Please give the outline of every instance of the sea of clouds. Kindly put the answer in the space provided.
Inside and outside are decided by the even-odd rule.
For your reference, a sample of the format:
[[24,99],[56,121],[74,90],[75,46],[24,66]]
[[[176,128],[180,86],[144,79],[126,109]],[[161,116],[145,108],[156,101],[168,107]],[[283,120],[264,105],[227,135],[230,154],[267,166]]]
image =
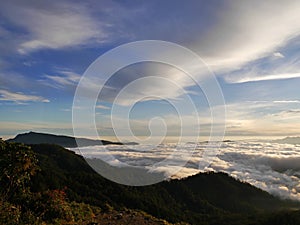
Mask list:
[[[204,169],[206,171],[222,171],[238,179],[249,183],[270,193],[279,197],[300,200],[300,145],[294,144],[283,144],[261,141],[235,141],[233,142],[223,142],[217,156],[210,160],[210,165]],[[146,168],[150,171],[163,172],[167,178],[180,178],[192,175],[204,171],[200,169],[198,164],[208,159],[203,158],[202,154],[207,145],[204,141],[199,143],[188,143],[179,145],[173,144],[161,144],[155,147],[150,145],[116,146],[95,146],[85,147],[78,149],[71,149],[87,158],[99,158],[114,166],[124,166],[124,164]],[[153,167],[154,164],[162,161],[167,157],[174,153],[175,149],[182,151],[182,157],[178,157],[174,165]],[[107,157],[108,152],[114,157]],[[190,158],[186,153],[192,153]],[[184,167],[177,166],[185,163]]]

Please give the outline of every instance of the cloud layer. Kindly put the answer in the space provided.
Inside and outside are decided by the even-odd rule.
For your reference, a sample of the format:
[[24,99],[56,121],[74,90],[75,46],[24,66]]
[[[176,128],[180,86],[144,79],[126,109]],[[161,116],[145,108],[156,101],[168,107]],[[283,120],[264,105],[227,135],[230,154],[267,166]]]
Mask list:
[[[236,178],[249,183],[280,197],[300,200],[300,145],[281,144],[262,142],[255,142],[237,141],[235,142],[227,142],[222,144],[219,154],[210,163],[212,164],[205,170],[221,171],[225,172]],[[200,172],[198,164],[207,160],[202,158],[202,152],[206,146],[205,142],[197,144],[194,152],[192,158],[185,158],[187,152],[192,151],[196,145],[193,143],[182,144],[178,149],[183,153],[173,161],[179,163],[188,160],[188,163],[182,168],[175,165],[166,167],[160,166],[154,168],[150,168],[156,163],[160,162],[174,152],[177,144],[162,144],[155,147],[151,145],[145,145],[131,146],[129,150],[127,146],[98,146],[81,148],[80,151],[74,149],[77,153],[81,154],[85,157],[94,158],[109,159],[108,163],[115,166],[122,166],[124,162],[130,165],[151,169],[151,171],[164,172],[167,177],[179,178],[188,176]],[[102,149],[107,149],[115,158],[107,157],[107,153],[103,152]]]

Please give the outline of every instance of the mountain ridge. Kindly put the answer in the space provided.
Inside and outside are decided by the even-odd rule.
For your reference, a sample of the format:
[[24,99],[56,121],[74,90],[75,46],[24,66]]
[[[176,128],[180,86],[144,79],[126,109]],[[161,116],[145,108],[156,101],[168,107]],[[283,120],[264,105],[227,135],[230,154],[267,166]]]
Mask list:
[[30,131],[31,132],[19,134],[14,138],[6,140],[9,142],[13,142],[27,144],[54,144],[59,145],[63,147],[70,148],[74,148],[79,146],[82,147],[100,145],[124,145],[122,144],[133,145],[138,143],[130,142],[126,143],[116,142],[105,140],[97,140],[85,138],[77,138],[69,136],[63,135],[50,134],[46,133],[42,133]]

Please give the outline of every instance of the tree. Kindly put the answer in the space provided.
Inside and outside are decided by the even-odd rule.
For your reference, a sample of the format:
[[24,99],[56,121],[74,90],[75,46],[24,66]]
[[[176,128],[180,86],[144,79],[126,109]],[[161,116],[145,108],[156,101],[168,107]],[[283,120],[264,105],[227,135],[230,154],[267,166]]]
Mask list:
[[29,146],[26,146],[22,144],[10,143],[0,140],[0,193],[2,201],[7,201],[12,202],[16,201],[18,202],[23,200],[26,196],[30,194],[30,189],[28,184],[31,178],[39,169],[38,165],[38,161],[34,153]]

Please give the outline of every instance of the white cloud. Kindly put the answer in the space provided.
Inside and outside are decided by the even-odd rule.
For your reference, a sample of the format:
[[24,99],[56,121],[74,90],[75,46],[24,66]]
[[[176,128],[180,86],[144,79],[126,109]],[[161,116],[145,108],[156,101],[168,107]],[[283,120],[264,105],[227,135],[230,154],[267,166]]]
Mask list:
[[7,2],[1,6],[2,12],[10,21],[26,30],[27,35],[23,35],[23,40],[20,44],[18,51],[21,53],[26,53],[43,48],[49,48],[56,49],[73,46],[88,44],[91,42],[104,42],[107,38],[107,34],[104,30],[104,25],[102,22],[94,20],[88,12],[86,7],[83,5],[76,4],[72,2],[68,3],[64,1],[57,2],[49,1],[39,4],[33,1],[26,2],[18,1],[19,0]]
[[[198,50],[199,53],[218,75],[224,76],[226,81],[230,83],[240,83],[271,80],[298,78],[300,77],[299,68],[300,70],[298,54],[293,54],[294,49],[298,48],[300,31],[300,24],[296,21],[300,21],[300,16],[299,12],[300,6],[300,2],[292,1],[286,1],[284,5],[279,1],[237,1],[232,1],[220,16],[218,21],[215,26],[209,28],[207,33],[200,38],[199,42],[191,46]],[[280,51],[283,50],[284,54]]]
[[0,90],[0,101],[11,101],[17,103],[35,102],[43,102],[47,103],[51,101],[43,97],[39,96],[31,95],[27,95],[22,93],[18,93],[12,92],[5,90]]
[[300,100],[276,100],[272,102],[277,103],[288,104],[291,103],[300,103]]
[[55,87],[61,88],[67,86],[76,86],[76,85],[79,81],[81,77],[81,75],[75,73],[67,70],[60,70],[62,71],[58,71],[59,75],[45,75],[46,78],[51,81],[55,83],[54,87],[57,86]]
[[199,42],[191,46],[197,49],[204,57],[206,62],[210,65],[215,66],[215,69],[225,69],[234,70],[247,63],[271,54],[281,47],[286,45],[289,40],[299,35],[300,31],[300,16],[299,12],[300,6],[300,1],[285,1],[285,5],[280,1],[275,1],[269,0],[267,1],[230,1],[226,8],[219,17],[218,23],[208,30],[206,34],[200,38]]
[[[263,142],[236,142],[234,143],[227,143],[223,145],[220,155],[215,160],[210,167],[217,171],[223,171],[232,175],[237,178],[252,184],[275,195],[285,198],[290,198],[300,200],[300,193],[296,190],[299,183],[299,176],[297,175],[299,171],[299,148],[294,145],[279,144]],[[220,163],[228,165],[220,169]]]
[[102,109],[106,110],[110,109],[110,107],[102,105],[98,105],[97,104],[96,109]]
[[274,57],[279,58],[284,58],[285,57],[282,53],[278,52],[274,52],[273,55]]
[[[279,61],[275,61],[273,56],[269,57],[265,57],[261,59],[244,66],[242,69],[225,74],[225,80],[230,83],[240,83],[260,81],[265,81],[278,80],[298,78],[300,77],[300,72],[299,55],[292,54]],[[291,52],[296,48],[298,48],[296,43],[292,42],[286,47],[286,51]]]
[[235,77],[234,79],[225,79],[228,81],[232,83],[239,83],[254,82],[259,81],[276,80],[285,79],[300,78],[300,73],[286,73],[284,74],[276,74],[262,75],[248,74],[250,75],[244,74],[243,73],[242,77],[238,78]]

